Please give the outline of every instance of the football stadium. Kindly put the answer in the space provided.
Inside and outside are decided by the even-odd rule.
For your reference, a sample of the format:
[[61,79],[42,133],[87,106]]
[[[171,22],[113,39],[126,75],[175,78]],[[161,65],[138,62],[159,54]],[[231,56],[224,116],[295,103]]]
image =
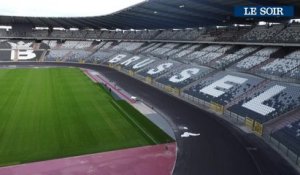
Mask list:
[[54,0],[47,5],[35,0],[21,2],[13,0],[0,3],[0,175],[203,175],[300,175],[300,2],[296,0],[133,0],[124,1],[120,0],[75,2]]

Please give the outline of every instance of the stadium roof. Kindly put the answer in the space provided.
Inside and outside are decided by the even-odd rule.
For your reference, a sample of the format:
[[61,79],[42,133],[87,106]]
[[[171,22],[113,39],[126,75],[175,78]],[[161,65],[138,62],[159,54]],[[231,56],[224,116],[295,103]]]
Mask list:
[[[33,27],[53,27],[76,28],[91,28],[98,29],[96,28],[117,29],[115,28],[124,29],[153,29],[176,28],[186,28],[216,25],[221,25],[231,23],[247,22],[245,19],[233,18],[233,8],[237,5],[296,5],[296,16],[300,16],[297,10],[300,6],[300,0],[274,0],[270,1],[258,0],[149,0],[147,1],[112,14],[103,16],[87,17],[52,18],[40,17],[26,17],[0,16],[0,25],[18,25],[23,24],[30,25]],[[251,19],[248,22],[253,22]]]

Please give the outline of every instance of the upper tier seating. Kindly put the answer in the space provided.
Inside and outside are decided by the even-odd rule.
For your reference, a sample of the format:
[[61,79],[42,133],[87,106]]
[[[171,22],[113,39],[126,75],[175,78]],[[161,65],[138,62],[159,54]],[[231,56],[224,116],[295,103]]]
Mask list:
[[7,35],[7,31],[4,29],[0,29],[0,37],[6,37]]
[[72,32],[71,31],[63,30],[55,30],[51,32],[50,37],[57,38],[72,38]]
[[114,38],[114,35],[118,32],[114,31],[102,31],[99,37],[105,39],[110,39]]
[[145,43],[141,42],[120,42],[120,43],[112,48],[113,50],[124,51],[133,51],[137,49],[143,45]]
[[138,37],[134,38],[136,39],[138,39],[147,40],[152,39],[160,32],[156,30],[148,30],[146,31],[141,31],[141,34],[136,36]]
[[273,38],[282,30],[284,29],[284,25],[274,25],[270,26],[260,25],[262,26],[257,26],[254,28],[249,32],[241,37],[240,40],[241,41],[255,42],[256,41],[267,41]]
[[27,36],[30,37],[36,37],[39,38],[37,37],[45,38],[43,37],[48,37],[49,32],[47,31],[49,30],[35,30],[30,33],[27,33]]
[[298,43],[300,40],[300,24],[292,24],[286,28],[278,34],[273,38],[269,40],[271,41],[276,42],[280,41],[278,42],[283,42],[294,43],[294,42]]
[[178,31],[172,30],[164,30],[153,39],[160,40],[167,40],[171,38],[176,35]]
[[93,30],[91,31],[87,31],[87,33],[85,37],[89,39],[95,39],[100,38],[101,32],[100,30]]

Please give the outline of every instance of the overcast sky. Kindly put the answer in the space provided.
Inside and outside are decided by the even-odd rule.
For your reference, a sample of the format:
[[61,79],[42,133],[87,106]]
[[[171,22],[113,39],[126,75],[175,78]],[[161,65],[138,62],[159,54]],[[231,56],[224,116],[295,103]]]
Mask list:
[[96,16],[108,14],[122,9],[144,1],[145,0],[51,0],[47,1],[35,0],[0,0],[0,15],[19,16],[25,16],[54,17],[89,16]]

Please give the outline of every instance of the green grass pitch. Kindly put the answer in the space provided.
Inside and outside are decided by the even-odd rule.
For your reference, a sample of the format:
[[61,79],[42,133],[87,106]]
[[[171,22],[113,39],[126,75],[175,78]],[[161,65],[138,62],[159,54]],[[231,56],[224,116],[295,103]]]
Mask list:
[[161,143],[171,142],[173,140],[126,102],[114,100],[106,89],[91,81],[80,69],[72,68],[41,68],[37,69],[0,69],[0,166],[44,160],[100,152]]

